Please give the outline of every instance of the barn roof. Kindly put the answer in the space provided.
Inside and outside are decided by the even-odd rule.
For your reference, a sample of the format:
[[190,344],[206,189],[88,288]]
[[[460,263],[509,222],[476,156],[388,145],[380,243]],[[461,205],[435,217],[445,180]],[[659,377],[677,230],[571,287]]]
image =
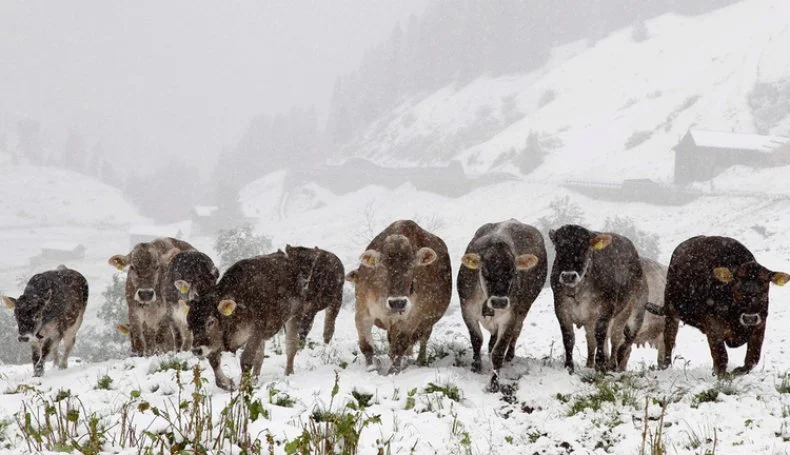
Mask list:
[[778,136],[767,136],[751,134],[746,134],[697,130],[689,130],[689,134],[695,145],[702,147],[739,150],[745,150],[768,153],[772,152],[781,146],[790,143],[790,138]]
[[193,207],[193,209],[196,215],[200,217],[210,217],[218,210],[218,206],[201,206],[197,205]]
[[75,242],[60,242],[55,241],[51,242],[45,242],[41,247],[42,250],[65,251],[72,252],[84,247],[83,245]]

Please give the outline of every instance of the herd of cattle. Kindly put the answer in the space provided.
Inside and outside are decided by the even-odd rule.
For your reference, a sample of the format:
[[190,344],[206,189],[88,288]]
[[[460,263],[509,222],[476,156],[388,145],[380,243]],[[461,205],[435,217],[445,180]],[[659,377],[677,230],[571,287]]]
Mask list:
[[[336,255],[322,249],[286,246],[286,250],[242,260],[230,267],[222,277],[210,258],[183,241],[166,237],[136,245],[129,254],[113,256],[108,262],[120,270],[128,269],[125,288],[129,323],[118,325],[130,335],[132,355],[139,356],[191,349],[196,355],[208,358],[219,387],[232,390],[234,382],[223,373],[219,363],[222,352],[243,349],[240,359],[242,373],[258,377],[264,356],[264,343],[285,327],[286,375],[292,374],[295,354],[308,335],[317,312],[326,310],[323,338],[326,344],[331,340],[342,301],[344,279],[355,285],[356,306],[355,317],[360,349],[368,366],[374,365],[373,325],[387,331],[391,362],[389,373],[398,372],[419,340],[418,364],[426,363],[426,349],[433,327],[447,311],[452,293],[451,259],[444,241],[411,221],[403,220],[392,224],[372,240],[360,258],[360,265],[346,275],[342,264]],[[744,365],[732,371],[736,374],[748,373],[759,361],[768,312],[769,284],[785,285],[790,275],[771,271],[759,264],[749,250],[733,238],[696,236],[683,242],[674,250],[668,267],[639,256],[631,240],[613,233],[592,232],[578,225],[565,225],[549,233],[556,255],[551,269],[550,282],[565,352],[565,368],[573,372],[574,325],[585,329],[587,345],[586,367],[602,371],[625,371],[633,344],[657,347],[659,368],[669,367],[680,320],[707,335],[716,375],[726,374],[728,359],[726,347],[748,346]],[[525,317],[543,288],[548,274],[547,251],[540,231],[513,219],[480,227],[466,249],[456,281],[464,321],[469,331],[475,372],[481,372],[482,325],[491,333],[488,349],[493,367],[488,390],[497,391],[499,372],[504,362],[512,360]],[[50,351],[59,367],[65,368],[87,305],[88,283],[80,273],[63,266],[32,276],[20,298],[2,297],[6,305],[13,310],[19,329],[19,341],[31,343],[35,376],[41,376]],[[64,353],[59,356],[58,347],[63,340]]]

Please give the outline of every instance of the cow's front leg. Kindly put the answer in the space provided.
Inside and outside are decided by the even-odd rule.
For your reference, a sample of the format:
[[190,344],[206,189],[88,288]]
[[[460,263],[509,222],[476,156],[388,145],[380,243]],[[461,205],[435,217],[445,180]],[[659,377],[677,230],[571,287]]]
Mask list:
[[481,363],[481,349],[483,341],[483,335],[478,320],[466,306],[462,306],[462,316],[469,333],[473,356],[473,360],[471,368],[473,372],[480,373],[482,368]]
[[432,332],[432,327],[428,327],[424,332],[419,341],[420,343],[417,360],[417,365],[422,366],[427,366],[427,348],[428,342]]
[[361,353],[365,356],[366,366],[370,367],[373,363],[373,357],[374,353],[372,331],[373,321],[370,316],[359,311],[358,310],[355,316],[355,321],[358,334],[358,341]]
[[606,345],[608,332],[612,317],[611,310],[605,310],[600,314],[595,326],[595,340],[596,344],[595,365],[596,370],[600,372],[606,372],[608,365],[608,360],[606,350]]
[[285,375],[291,375],[294,371],[294,361],[296,353],[299,348],[300,336],[300,330],[303,326],[302,321],[302,316],[298,314],[291,317],[285,324],[286,338],[286,362]]
[[717,334],[709,334],[707,336],[712,357],[714,369],[714,374],[718,376],[722,376],[726,374],[728,359],[728,355],[725,343]]
[[574,369],[573,358],[573,351],[575,343],[575,334],[574,334],[572,318],[570,314],[566,309],[567,305],[572,305],[572,302],[555,302],[555,311],[560,327],[565,354],[565,367],[569,373],[573,373]]
[[43,376],[44,371],[44,367],[45,361],[49,354],[53,345],[53,340],[50,338],[45,338],[40,341],[40,354],[37,355],[36,351],[38,351],[37,347],[34,342],[33,352],[34,370],[34,377],[39,377]]
[[390,356],[392,363],[387,374],[399,373],[402,368],[403,356],[412,348],[413,344],[411,338],[411,334],[403,330],[402,327],[395,326],[390,328],[392,344],[390,346]]
[[[509,347],[515,326],[515,322],[511,313],[510,320],[506,322],[503,326],[498,327],[496,341],[493,349],[491,355],[493,370],[489,386],[489,391],[496,392],[499,390],[499,373],[505,358],[506,351]],[[491,337],[495,336],[493,333]]]
[[738,367],[733,370],[733,374],[739,375],[749,373],[759,362],[761,355],[761,350],[764,338],[766,324],[763,322],[760,326],[755,328],[748,341],[744,365],[742,367]]
[[211,353],[208,357],[209,363],[215,375],[215,382],[217,386],[225,390],[232,391],[235,387],[233,381],[224,374],[221,367],[221,352],[217,351]]

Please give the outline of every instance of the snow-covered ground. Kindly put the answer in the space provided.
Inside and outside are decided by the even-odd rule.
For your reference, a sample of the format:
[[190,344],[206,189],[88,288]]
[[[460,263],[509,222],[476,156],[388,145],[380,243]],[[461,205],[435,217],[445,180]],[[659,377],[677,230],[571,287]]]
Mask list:
[[[660,400],[671,397],[664,420],[665,442],[679,453],[704,453],[692,439],[716,439],[716,453],[786,453],[789,447],[790,396],[775,389],[790,368],[790,358],[785,351],[788,338],[785,328],[790,324],[789,289],[771,289],[772,304],[762,359],[756,371],[726,387],[711,376],[711,362],[705,338],[692,328],[681,328],[673,369],[659,372],[650,369],[655,363],[655,350],[636,349],[626,375],[612,375],[593,385],[590,372],[583,369],[571,376],[561,367],[562,346],[549,289],[544,290],[528,316],[514,363],[504,369],[505,380],[515,388],[511,394],[485,392],[488,376],[470,372],[471,352],[455,296],[447,314],[436,327],[430,344],[431,366],[411,366],[396,377],[367,371],[357,350],[352,307],[343,308],[334,340],[325,347],[314,329],[311,345],[297,355],[295,376],[283,377],[284,360],[281,341],[266,344],[268,356],[255,394],[264,401],[271,417],[254,423],[255,431],[268,429],[276,440],[293,439],[315,408],[329,403],[335,372],[339,374],[340,393],[334,404],[349,399],[352,390],[374,394],[374,404],[365,411],[382,419],[363,430],[360,453],[375,453],[376,441],[388,440],[393,453],[569,453],[640,453],[647,397],[649,431],[656,431]],[[548,204],[555,198],[567,196],[582,208],[588,227],[600,228],[608,216],[631,216],[640,228],[660,235],[661,260],[666,263],[675,244],[692,235],[716,233],[740,238],[767,267],[790,271],[790,244],[781,233],[789,220],[790,202],[745,198],[706,197],[678,207],[599,202],[555,186],[505,181],[455,200],[417,191],[407,184],[394,190],[372,187],[342,197],[320,192],[321,204],[304,204],[282,215],[263,213],[257,230],[272,237],[275,248],[287,243],[317,245],[336,252],[350,269],[370,238],[396,218],[412,218],[445,238],[456,268],[468,240],[481,223],[515,217],[531,224],[549,213]],[[49,366],[43,379],[31,379],[31,365],[0,366],[0,393],[4,393],[0,419],[11,417],[30,396],[17,391],[20,384],[32,385],[53,395],[63,387],[78,395],[89,410],[114,416],[133,390],[140,390],[141,399],[160,406],[174,399],[177,390],[173,370],[156,371],[161,358],[129,359],[93,364],[74,363],[63,372]],[[94,290],[102,290],[113,274],[104,257],[127,246],[128,239],[120,228],[103,227],[102,254],[90,255],[83,265],[96,268],[89,278]],[[273,207],[272,202],[280,198],[281,186],[252,184],[244,193],[247,206]],[[606,384],[614,384],[616,403],[604,402],[598,410],[585,409],[569,417],[571,407]],[[463,398],[457,402],[424,392],[429,383],[457,386]],[[209,391],[220,404],[230,395],[216,388],[207,363],[201,362]],[[268,403],[271,385],[295,400],[290,408]],[[700,402],[695,396],[712,388],[722,389],[715,402]],[[226,354],[223,365],[228,373],[239,376],[238,359]],[[584,338],[579,331],[575,359],[582,364],[585,356]],[[106,374],[113,379],[111,390],[96,390],[98,379]],[[46,235],[70,238],[83,233],[64,228]],[[731,350],[731,367],[741,364],[745,350]],[[192,365],[199,361],[187,353],[178,355]],[[95,291],[90,310],[95,312],[100,302]],[[136,420],[141,425],[153,417],[141,413]],[[383,332],[378,332],[379,348],[385,349]],[[5,433],[12,436],[17,428],[12,424]],[[783,169],[776,169],[772,177],[779,178]],[[285,446],[275,446],[275,453],[282,453]],[[321,327],[320,315],[314,327]]]

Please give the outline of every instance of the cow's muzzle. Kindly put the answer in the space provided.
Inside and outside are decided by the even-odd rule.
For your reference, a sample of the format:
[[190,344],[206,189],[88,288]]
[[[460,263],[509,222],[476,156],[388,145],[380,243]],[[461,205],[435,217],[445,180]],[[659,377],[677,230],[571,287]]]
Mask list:
[[762,319],[759,313],[749,314],[744,313],[740,315],[740,324],[747,327],[751,327],[759,325],[762,323]]
[[488,299],[488,303],[489,307],[495,310],[503,310],[508,308],[510,304],[510,300],[509,297],[493,296]]
[[209,348],[205,346],[199,346],[199,347],[192,349],[192,353],[197,356],[199,357],[203,357],[207,356],[210,352]]
[[580,283],[581,278],[578,272],[572,271],[562,271],[559,276],[559,282],[564,285],[570,287],[574,287]]
[[392,312],[398,313],[402,313],[406,311],[409,305],[409,299],[406,297],[389,297],[387,300],[387,304],[389,308]]
[[136,291],[135,296],[136,301],[142,304],[147,304],[152,302],[155,300],[156,296],[154,289],[150,288],[141,288]]
[[24,343],[25,343],[29,342],[33,340],[33,336],[30,334],[26,334],[18,336],[18,341]]

